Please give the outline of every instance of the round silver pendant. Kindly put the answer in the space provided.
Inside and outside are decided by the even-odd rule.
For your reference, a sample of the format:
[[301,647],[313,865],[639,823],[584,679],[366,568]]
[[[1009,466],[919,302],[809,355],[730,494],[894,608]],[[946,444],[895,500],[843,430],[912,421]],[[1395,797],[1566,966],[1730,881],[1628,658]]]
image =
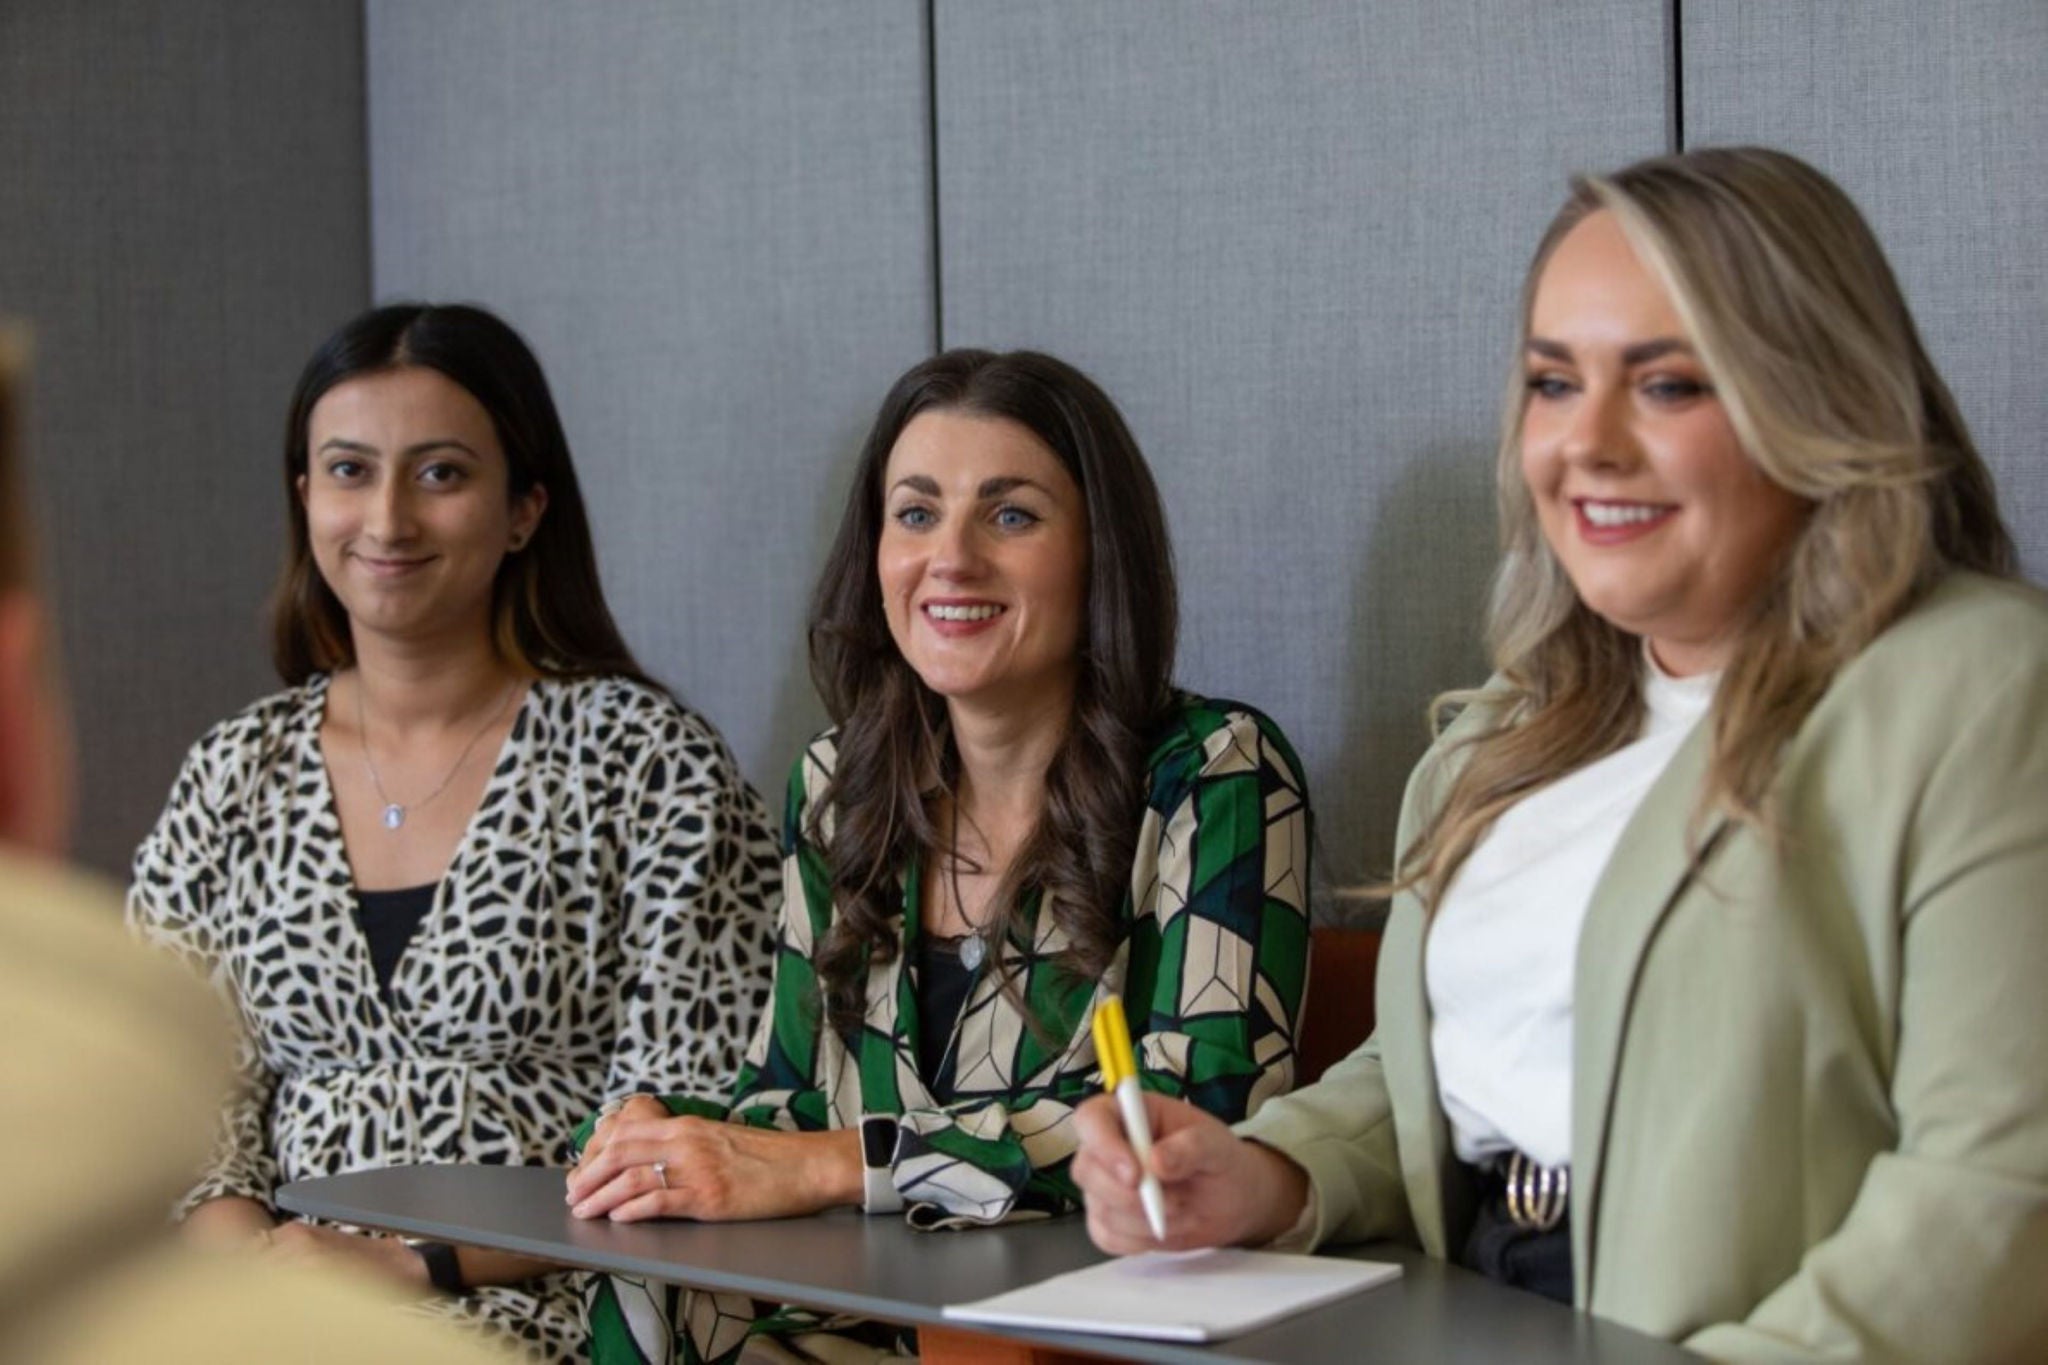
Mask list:
[[959,955],[962,965],[970,971],[979,969],[986,955],[986,945],[984,939],[978,934],[968,934],[960,944]]
[[406,817],[405,807],[397,803],[390,803],[385,806],[382,815],[382,822],[387,829],[395,831],[403,825]]

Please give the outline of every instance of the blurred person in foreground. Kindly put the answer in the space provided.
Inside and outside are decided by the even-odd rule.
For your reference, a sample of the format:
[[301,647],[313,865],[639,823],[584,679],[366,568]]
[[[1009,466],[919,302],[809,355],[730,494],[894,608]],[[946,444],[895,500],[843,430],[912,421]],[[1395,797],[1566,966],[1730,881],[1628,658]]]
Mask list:
[[70,820],[70,756],[67,718],[54,669],[55,634],[34,580],[30,520],[14,445],[14,380],[23,346],[0,330],[0,1100],[10,1121],[0,1126],[0,1162],[10,1174],[0,1198],[0,1358],[66,1365],[123,1360],[163,1362],[428,1360],[464,1365],[505,1359],[462,1335],[396,1311],[401,1296],[349,1279],[181,1248],[170,1238],[163,1211],[205,1156],[230,1074],[230,1034],[214,1000],[181,969],[138,946],[121,930],[119,894],[61,866]]

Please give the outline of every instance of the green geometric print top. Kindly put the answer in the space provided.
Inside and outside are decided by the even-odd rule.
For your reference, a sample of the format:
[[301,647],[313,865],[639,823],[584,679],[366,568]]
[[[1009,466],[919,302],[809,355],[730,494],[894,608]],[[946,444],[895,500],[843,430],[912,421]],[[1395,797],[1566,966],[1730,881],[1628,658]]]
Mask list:
[[769,1014],[757,1029],[735,1087],[731,1117],[756,1126],[808,1130],[857,1126],[865,1115],[898,1120],[889,1173],[914,1222],[927,1226],[981,1223],[1067,1211],[1078,1199],[1066,1169],[1075,1148],[1071,1110],[1101,1087],[1088,1019],[1094,1002],[1117,982],[1131,1022],[1144,1084],[1234,1122],[1291,1087],[1308,952],[1309,809],[1298,759],[1274,722],[1245,706],[1184,696],[1148,759],[1147,801],[1122,917],[1127,936],[1101,983],[1078,981],[1055,965],[1068,939],[1033,900],[1023,906],[1031,944],[1004,943],[999,951],[1045,1031],[1033,1031],[986,966],[969,992],[951,1050],[952,1100],[936,1103],[918,1064],[918,995],[912,966],[920,933],[918,865],[905,869],[899,951],[870,969],[867,1015],[852,1048],[828,1027],[812,956],[835,916],[825,855],[805,837],[808,810],[830,776],[837,751],[830,733],[814,741],[792,772],[784,815],[785,889]]
[[[832,731],[813,741],[791,770],[783,823],[784,885],[769,1011],[756,1028],[729,1105],[665,1096],[669,1109],[776,1129],[809,1131],[863,1126],[870,1170],[883,1168],[917,1227],[961,1227],[1068,1212],[1079,1200],[1067,1170],[1076,1146],[1071,1111],[1101,1088],[1088,1020],[1094,1001],[1116,988],[1125,1002],[1145,1088],[1184,1098],[1231,1122],[1292,1087],[1309,948],[1308,898],[1311,815],[1300,762],[1276,724],[1250,707],[1182,694],[1148,757],[1147,798],[1122,914],[1126,935],[1101,983],[1076,980],[1055,965],[1068,940],[1039,905],[1024,905],[1031,944],[999,947],[1044,1032],[1033,1031],[986,965],[970,990],[950,1046],[951,1101],[937,1103],[918,1065],[919,866],[904,868],[899,951],[870,970],[867,1017],[852,1044],[829,1028],[812,955],[836,916],[825,853],[807,837],[808,812],[830,778],[837,753]],[[841,1330],[850,1323],[722,1295],[665,1292],[663,1286],[612,1276],[590,1286],[594,1361],[733,1359],[748,1333]],[[896,1121],[877,1143],[873,1120],[883,1115]]]

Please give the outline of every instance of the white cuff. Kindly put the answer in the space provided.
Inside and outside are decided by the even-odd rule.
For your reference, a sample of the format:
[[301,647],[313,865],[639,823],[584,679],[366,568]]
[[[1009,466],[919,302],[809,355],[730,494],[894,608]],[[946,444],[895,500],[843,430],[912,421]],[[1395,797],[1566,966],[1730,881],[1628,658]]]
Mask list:
[[863,1210],[869,1214],[901,1212],[905,1202],[893,1183],[893,1165],[898,1133],[898,1119],[892,1114],[865,1114],[860,1120],[863,1173]]

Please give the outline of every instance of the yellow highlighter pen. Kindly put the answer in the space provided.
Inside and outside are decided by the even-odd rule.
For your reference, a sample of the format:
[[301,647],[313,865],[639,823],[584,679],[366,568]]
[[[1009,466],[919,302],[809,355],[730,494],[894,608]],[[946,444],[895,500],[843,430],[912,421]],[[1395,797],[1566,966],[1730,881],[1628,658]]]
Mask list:
[[1163,1240],[1166,1235],[1163,1189],[1150,1167],[1152,1144],[1134,1052],[1120,998],[1112,995],[1096,1005],[1091,1024],[1098,1061],[1102,1071],[1105,1091],[1115,1097],[1128,1139],[1143,1171],[1138,1192],[1154,1239]]

